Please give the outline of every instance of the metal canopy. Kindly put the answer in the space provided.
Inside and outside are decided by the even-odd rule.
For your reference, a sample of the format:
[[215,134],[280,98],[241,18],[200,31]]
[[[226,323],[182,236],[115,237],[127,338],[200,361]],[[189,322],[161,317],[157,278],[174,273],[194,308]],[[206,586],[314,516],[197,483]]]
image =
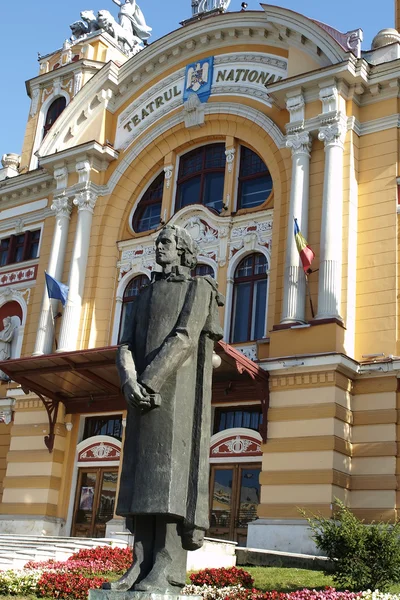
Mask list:
[[[67,413],[78,413],[87,412],[89,408],[95,408],[96,412],[110,410],[123,410],[126,406],[121,390],[115,361],[118,346],[107,347],[7,360],[0,363],[0,368],[14,381],[20,384],[25,393],[34,392],[40,397],[47,411],[49,420],[49,433],[45,438],[45,444],[51,453],[54,445],[54,431],[60,401],[65,405]],[[213,387],[218,395],[220,384],[227,386],[230,381],[240,379],[243,373],[248,374],[247,380],[261,402],[263,409],[265,423],[268,404],[268,374],[255,363],[231,346],[219,341],[216,350],[222,359],[222,369],[217,369]]]

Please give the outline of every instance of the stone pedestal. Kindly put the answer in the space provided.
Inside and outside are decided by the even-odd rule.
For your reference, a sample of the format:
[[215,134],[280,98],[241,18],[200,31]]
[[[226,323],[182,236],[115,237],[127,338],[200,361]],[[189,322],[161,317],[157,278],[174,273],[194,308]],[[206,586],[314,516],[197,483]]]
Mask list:
[[202,596],[192,595],[167,594],[146,592],[136,592],[132,591],[120,592],[110,590],[92,589],[89,592],[89,600],[202,600]]

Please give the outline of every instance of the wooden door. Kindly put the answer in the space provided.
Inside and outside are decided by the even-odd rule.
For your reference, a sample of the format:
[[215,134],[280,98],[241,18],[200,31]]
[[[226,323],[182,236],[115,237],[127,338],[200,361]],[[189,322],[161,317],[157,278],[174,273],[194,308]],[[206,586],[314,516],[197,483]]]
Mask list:
[[106,523],[113,518],[116,495],[118,472],[118,468],[100,467],[102,468],[85,468],[79,469],[78,483],[75,500],[73,524],[71,535],[77,537],[105,537]]
[[210,528],[207,535],[214,538],[236,541],[241,545],[246,545],[248,523],[257,518],[257,509],[260,499],[260,492],[259,475],[261,471],[261,464],[230,464],[228,465],[215,465],[211,466],[210,490]]

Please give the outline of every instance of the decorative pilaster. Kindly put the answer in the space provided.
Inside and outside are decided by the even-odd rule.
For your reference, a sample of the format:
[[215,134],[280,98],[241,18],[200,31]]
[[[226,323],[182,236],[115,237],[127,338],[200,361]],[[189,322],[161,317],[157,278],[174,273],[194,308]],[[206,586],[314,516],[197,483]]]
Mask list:
[[311,144],[309,132],[301,131],[287,136],[286,147],[292,150],[292,171],[286,252],[284,286],[283,306],[281,323],[288,323],[305,322],[305,300],[306,294],[305,279],[294,237],[294,219],[296,218],[303,235],[307,238],[308,220],[309,182],[309,169]]
[[320,247],[319,286],[318,291],[318,308],[317,319],[336,318],[341,320],[340,309],[341,311],[342,245],[343,209],[343,156],[346,127],[343,121],[337,121],[320,128],[318,136],[319,140],[323,141],[325,146],[325,162]]
[[[52,243],[47,271],[51,276],[60,281],[62,279],[66,248],[67,244],[70,217],[72,209],[72,200],[64,193],[54,199],[50,209],[55,213],[55,223]],[[46,285],[45,286],[42,302],[41,310],[33,356],[37,356],[51,353],[54,340],[54,324],[53,317],[57,312],[57,308],[58,300],[50,300],[48,296]]]
[[233,148],[228,148],[225,150],[226,160],[228,171],[230,173],[232,172],[233,168],[233,162],[234,164],[236,150],[235,147],[231,147]]
[[76,350],[79,328],[82,302],[91,234],[91,228],[94,209],[97,199],[97,195],[89,189],[85,189],[77,194],[72,203],[78,208],[78,217],[68,283],[69,287],[68,299],[64,310],[59,339],[59,345],[58,352]]

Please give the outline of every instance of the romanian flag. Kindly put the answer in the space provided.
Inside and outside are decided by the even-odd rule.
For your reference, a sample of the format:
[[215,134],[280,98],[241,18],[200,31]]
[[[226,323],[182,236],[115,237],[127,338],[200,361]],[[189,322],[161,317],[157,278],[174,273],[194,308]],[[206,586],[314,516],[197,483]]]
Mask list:
[[308,244],[307,240],[304,237],[301,233],[296,218],[294,220],[294,233],[296,244],[300,257],[303,267],[305,273],[309,273],[311,271],[310,267],[312,262],[315,257],[315,253]]

